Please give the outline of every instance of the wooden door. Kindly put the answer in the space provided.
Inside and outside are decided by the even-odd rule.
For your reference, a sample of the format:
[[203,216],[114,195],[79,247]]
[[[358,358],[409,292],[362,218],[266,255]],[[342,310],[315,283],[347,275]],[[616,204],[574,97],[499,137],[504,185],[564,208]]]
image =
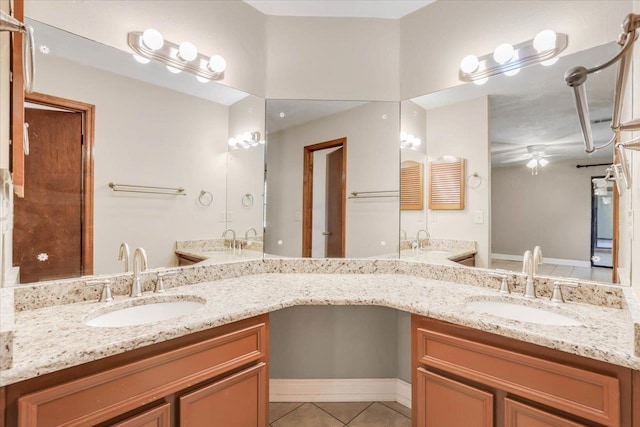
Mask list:
[[171,427],[171,412],[169,403],[164,403],[164,404],[146,411],[140,414],[131,417],[123,421],[113,425],[112,427]]
[[20,267],[20,282],[25,283],[59,278],[78,277],[82,275],[82,121],[82,113],[68,112],[27,108],[25,111],[26,121],[29,125],[29,154],[25,160],[25,174],[29,177],[24,199],[16,198],[14,210],[13,253],[14,265]]
[[418,405],[416,422],[413,426],[422,427],[493,427],[493,395],[489,393],[430,372],[422,368],[418,368],[417,402],[413,403]]
[[327,155],[326,168],[326,227],[325,229],[328,234],[325,240],[325,256],[329,258],[340,258],[344,257],[344,248],[343,244],[344,238],[343,214],[344,210],[343,185],[343,161],[344,149],[341,147]]
[[267,379],[266,363],[259,364],[192,392],[180,398],[180,427],[224,427],[228,426],[239,427],[266,427],[268,423],[268,398],[266,394],[268,377]]
[[525,404],[506,398],[504,407],[505,417],[505,427],[579,427],[583,425],[549,413]]

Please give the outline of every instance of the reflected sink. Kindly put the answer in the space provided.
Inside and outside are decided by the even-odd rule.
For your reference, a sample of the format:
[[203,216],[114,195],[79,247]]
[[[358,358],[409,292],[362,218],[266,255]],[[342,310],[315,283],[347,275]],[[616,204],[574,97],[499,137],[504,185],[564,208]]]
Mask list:
[[205,305],[206,301],[201,298],[188,300],[180,299],[167,300],[165,297],[164,300],[151,300],[147,301],[141,300],[134,301],[135,306],[130,306],[110,307],[110,310],[94,317],[88,318],[85,322],[86,325],[94,327],[119,327],[140,325],[153,323],[174,318],[192,313]]
[[544,308],[534,307],[517,303],[498,301],[472,301],[467,303],[468,308],[483,312],[492,315],[508,319],[543,325],[566,326],[582,326],[581,322],[573,318]]

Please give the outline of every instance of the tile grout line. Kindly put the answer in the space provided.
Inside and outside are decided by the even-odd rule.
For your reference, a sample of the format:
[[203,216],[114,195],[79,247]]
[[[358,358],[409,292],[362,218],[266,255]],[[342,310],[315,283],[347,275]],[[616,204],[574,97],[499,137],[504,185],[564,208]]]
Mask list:
[[[291,410],[287,412],[278,418],[270,422],[269,423],[270,426],[274,423],[283,418],[294,411],[299,408],[307,402],[300,402],[300,405],[297,406]],[[272,403],[271,401],[270,403]]]
[[[364,410],[359,413],[354,417],[351,419],[346,423],[343,422],[332,414],[326,410],[319,406],[314,402],[308,402],[310,403],[317,408],[331,416],[331,417],[335,419],[345,426],[359,415],[364,411]],[[366,409],[374,403],[369,404]],[[321,403],[323,402],[318,402]]]
[[[386,407],[396,412],[404,417],[410,419],[411,421],[411,418],[406,416],[405,414],[388,405],[384,404],[386,403],[382,401],[380,403],[384,405]],[[398,403],[397,401],[396,403]],[[410,409],[409,407],[408,409]]]
[[350,423],[363,413],[372,406],[375,402],[371,402],[370,404],[357,414],[348,421],[345,425],[347,425]]

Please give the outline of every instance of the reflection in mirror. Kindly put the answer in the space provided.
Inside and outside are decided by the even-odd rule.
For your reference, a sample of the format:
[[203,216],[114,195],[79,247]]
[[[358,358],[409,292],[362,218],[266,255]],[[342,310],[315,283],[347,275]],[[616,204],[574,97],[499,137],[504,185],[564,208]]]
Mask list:
[[267,100],[267,153],[265,255],[293,257],[345,257],[354,258],[379,256],[398,257],[399,161],[398,135],[399,131],[399,104],[393,102]]
[[[119,247],[126,241],[131,253],[139,246],[147,251],[149,268],[170,267],[195,262],[221,254],[226,260],[233,256],[232,246],[237,247],[236,256],[249,247],[256,250],[241,256],[261,257],[262,211],[263,144],[233,151],[228,143],[230,136],[247,132],[264,133],[264,100],[214,82],[201,83],[191,75],[169,73],[161,64],[139,64],[130,54],[29,19],[37,32],[39,45],[37,94],[26,109],[30,141],[30,155],[26,157],[25,198],[15,202],[13,259],[22,283],[125,271],[125,262],[117,260]],[[54,106],[66,103],[95,106],[94,123],[88,124],[85,116]],[[91,127],[95,130],[94,150],[83,153],[80,145],[90,139]],[[237,242],[222,240],[226,228],[234,229]],[[244,194],[252,194],[256,202],[251,206],[240,205]],[[81,226],[92,218],[94,228],[83,231]],[[243,242],[248,229],[249,235],[254,245]],[[93,202],[93,211],[82,210]],[[93,168],[93,183],[90,179],[89,168]]]
[[[619,50],[615,42],[563,57],[553,66],[534,65],[521,70],[516,76],[495,76],[482,86],[468,84],[405,101],[402,105],[402,131],[416,136],[424,135],[426,152],[420,147],[402,149],[402,161],[415,160],[430,163],[446,155],[467,159],[464,211],[402,211],[401,257],[448,263],[466,255],[475,247],[475,266],[522,271],[523,252],[540,245],[545,261],[538,269],[539,274],[611,282],[615,242],[613,231],[615,198],[611,183],[601,183],[601,188],[594,192],[593,179],[605,177],[605,170],[612,162],[613,150],[601,150],[591,155],[585,153],[572,95],[563,80],[564,71],[575,65],[594,66],[610,58]],[[598,144],[609,141],[615,70],[611,68],[598,74],[587,89],[595,138]],[[429,244],[416,234],[421,229],[429,230]],[[621,250],[628,254],[630,247]]]

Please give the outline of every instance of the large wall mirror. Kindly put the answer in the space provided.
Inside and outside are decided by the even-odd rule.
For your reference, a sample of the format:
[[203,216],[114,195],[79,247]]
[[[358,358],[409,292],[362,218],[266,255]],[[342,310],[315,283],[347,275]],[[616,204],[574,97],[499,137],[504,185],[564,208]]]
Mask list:
[[399,104],[394,102],[329,101],[267,100],[267,133],[265,256],[331,258],[398,257],[399,201],[399,144]]
[[[37,58],[38,75],[35,92],[47,96],[33,95],[26,104],[26,121],[29,125],[30,152],[26,159],[25,199],[14,199],[13,259],[22,283],[124,271],[124,262],[117,259],[120,245],[126,241],[132,250],[141,246],[147,251],[149,268],[177,266],[176,242],[193,242],[193,248],[214,257],[216,250],[227,255],[231,250],[221,237],[226,229],[227,243],[235,235],[237,248],[244,247],[243,257],[262,258],[264,147],[264,99],[211,81],[204,83],[187,74],[172,74],[161,64],[136,62],[130,54],[29,19],[35,30],[40,48]],[[82,135],[88,131],[86,117],[56,104],[60,99],[95,105],[93,153],[82,148]],[[86,172],[91,156],[93,160],[94,182],[88,182]],[[83,229],[82,225],[92,214],[93,229]],[[159,189],[128,187],[132,186],[163,187]],[[86,210],[89,200],[93,205],[93,212]],[[251,140],[251,143],[231,143],[237,140]],[[119,191],[115,189],[143,190],[139,192]],[[218,240],[221,246],[207,245]]]
[[[563,73],[577,64],[589,67],[602,63],[614,56],[618,49],[614,42],[566,56],[550,66],[536,65],[523,69],[515,76],[494,76],[484,85],[468,84],[402,102],[402,130],[409,140],[421,140],[421,145],[410,144],[402,150],[402,165],[412,161],[420,163],[425,168],[424,195],[428,197],[429,163],[465,158],[463,179],[465,207],[458,210],[421,209],[401,211],[402,257],[447,262],[449,252],[465,251],[465,244],[475,245],[475,266],[521,271],[523,253],[537,245],[542,247],[545,263],[539,267],[539,274],[608,282],[613,281],[615,198],[613,183],[600,182],[594,191],[593,180],[604,177],[613,160],[613,149],[601,150],[591,155],[586,154],[571,91],[564,82]],[[615,69],[611,66],[589,81],[588,94],[595,140],[601,145],[609,140],[615,77]],[[629,243],[622,239],[618,242],[622,256],[631,257]],[[425,240],[426,232],[419,230],[427,230],[432,245]]]

